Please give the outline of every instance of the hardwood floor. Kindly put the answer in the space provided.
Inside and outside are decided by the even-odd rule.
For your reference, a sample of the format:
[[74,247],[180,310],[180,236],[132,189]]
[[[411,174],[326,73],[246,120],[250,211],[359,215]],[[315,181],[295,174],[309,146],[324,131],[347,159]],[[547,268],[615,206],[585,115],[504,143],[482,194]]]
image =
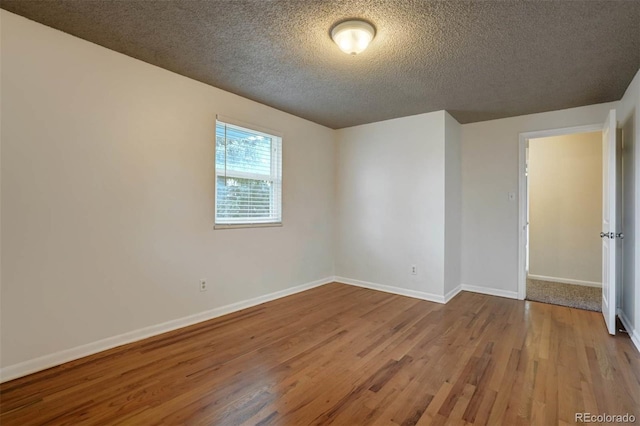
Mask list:
[[1,425],[126,424],[293,425],[330,424],[343,425],[530,424],[543,425],[574,424],[574,412],[640,415],[640,357],[627,336],[608,337],[601,314],[534,302],[526,302],[463,292],[445,305],[334,283],[209,321],[117,348],[0,385]]

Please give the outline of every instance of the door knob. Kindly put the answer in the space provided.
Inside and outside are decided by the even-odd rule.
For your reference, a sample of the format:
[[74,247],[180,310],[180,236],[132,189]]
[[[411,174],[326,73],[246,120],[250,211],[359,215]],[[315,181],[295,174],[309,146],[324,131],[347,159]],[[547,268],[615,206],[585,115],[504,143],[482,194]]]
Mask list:
[[617,238],[624,239],[624,234],[622,233],[617,233],[616,236]]
[[602,238],[608,237],[608,233],[601,232],[600,235],[601,239]]

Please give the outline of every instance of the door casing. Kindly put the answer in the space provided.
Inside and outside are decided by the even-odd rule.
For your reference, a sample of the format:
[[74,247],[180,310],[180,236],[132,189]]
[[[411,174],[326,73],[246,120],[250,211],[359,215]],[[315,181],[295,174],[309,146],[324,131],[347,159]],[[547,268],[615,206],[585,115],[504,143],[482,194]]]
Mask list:
[[533,139],[581,133],[597,132],[603,130],[603,123],[561,128],[527,132],[523,132],[519,134],[519,201],[518,208],[519,212],[518,217],[518,299],[524,300],[526,296],[526,247],[527,241],[526,230],[528,205],[528,193],[526,171],[526,150],[530,139]]

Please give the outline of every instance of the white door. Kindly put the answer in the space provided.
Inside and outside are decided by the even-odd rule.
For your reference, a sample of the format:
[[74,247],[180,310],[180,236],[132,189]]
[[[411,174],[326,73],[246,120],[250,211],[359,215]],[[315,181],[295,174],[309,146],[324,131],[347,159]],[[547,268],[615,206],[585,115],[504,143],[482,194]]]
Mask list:
[[603,127],[603,203],[602,226],[601,238],[602,242],[602,311],[609,334],[615,335],[616,329],[616,239],[616,119],[615,110],[611,110],[608,115]]

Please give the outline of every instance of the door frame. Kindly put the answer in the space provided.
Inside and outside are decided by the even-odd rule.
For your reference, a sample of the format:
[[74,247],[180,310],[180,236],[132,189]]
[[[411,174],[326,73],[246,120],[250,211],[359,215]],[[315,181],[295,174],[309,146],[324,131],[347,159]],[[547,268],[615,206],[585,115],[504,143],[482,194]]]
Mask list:
[[518,299],[524,300],[526,296],[526,237],[526,221],[528,206],[528,201],[527,182],[525,173],[526,169],[526,148],[530,139],[558,136],[580,133],[586,133],[599,131],[603,131],[603,123],[593,124],[578,126],[535,131],[523,132],[519,133],[519,179],[518,183],[519,193],[518,216]]

